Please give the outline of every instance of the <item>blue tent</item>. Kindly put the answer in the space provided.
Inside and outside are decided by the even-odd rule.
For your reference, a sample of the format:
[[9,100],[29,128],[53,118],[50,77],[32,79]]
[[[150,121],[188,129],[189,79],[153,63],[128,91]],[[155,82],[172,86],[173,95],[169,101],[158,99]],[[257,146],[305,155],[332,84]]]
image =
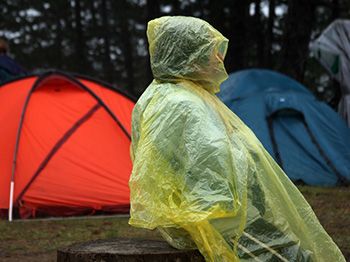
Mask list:
[[251,69],[230,74],[229,78],[222,84],[218,97],[251,128],[267,150],[282,168],[293,182],[302,182],[310,185],[325,186],[349,183],[350,179],[350,129],[345,122],[331,107],[320,101],[302,85],[287,76],[269,70]]

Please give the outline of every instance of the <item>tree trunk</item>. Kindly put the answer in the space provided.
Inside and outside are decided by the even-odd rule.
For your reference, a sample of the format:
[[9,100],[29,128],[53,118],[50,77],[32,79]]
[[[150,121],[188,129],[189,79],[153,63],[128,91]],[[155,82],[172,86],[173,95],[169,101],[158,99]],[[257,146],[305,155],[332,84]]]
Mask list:
[[172,7],[173,5],[172,15],[181,15],[180,4],[181,3],[177,0],[172,0]]
[[161,12],[160,11],[160,4],[158,0],[147,0],[147,15],[148,21],[159,17]]
[[208,18],[204,17],[205,21],[206,20],[215,28],[226,37],[228,38],[229,36],[229,31],[227,27],[228,14],[225,13],[225,8],[223,8],[228,6],[230,0],[221,0],[220,3],[220,8],[218,8],[219,4],[218,0],[209,0],[207,4],[202,4],[202,5],[201,9],[205,8],[206,10],[207,8]]
[[86,70],[83,69],[85,69],[87,65],[87,61],[84,52],[85,48],[85,44],[83,35],[81,19],[81,4],[80,0],[75,0],[75,6],[74,10],[75,14],[75,35],[76,39],[75,44],[75,50],[77,61],[76,59],[77,66],[76,70],[81,73],[85,73]]
[[269,3],[269,15],[267,23],[267,27],[265,37],[264,52],[263,50],[264,56],[263,67],[270,69],[273,69],[272,55],[273,37],[273,32],[275,17],[275,0],[270,0]]
[[300,82],[304,81],[303,80],[305,68],[305,63],[309,51],[308,47],[314,22],[315,6],[312,1],[298,0],[288,0],[288,13],[286,19],[286,23],[284,28],[280,58],[278,63],[279,67],[278,71],[291,77]]
[[339,0],[332,0],[332,20],[334,20],[338,18],[339,18],[340,11],[339,6]]
[[103,61],[104,75],[106,79],[109,83],[113,83],[113,67],[111,62],[110,51],[110,35],[109,24],[107,19],[108,15],[107,9],[108,9],[106,0],[102,0],[102,18],[103,28],[104,48],[103,57],[104,57]]
[[94,1],[89,1],[90,10],[92,17],[92,24],[93,28],[97,28],[97,16],[96,18],[97,11],[95,7],[95,1],[93,0]]
[[264,25],[263,16],[260,8],[261,0],[255,0],[255,12],[253,18],[253,22],[251,28],[254,28],[253,32],[254,34],[250,36],[250,39],[254,40],[256,56],[256,61],[255,65],[260,68],[264,66],[264,61],[265,63],[264,56],[265,45],[264,30],[265,32]]
[[[147,22],[148,22],[153,19],[160,17],[161,14],[160,9],[160,4],[158,0],[147,0]],[[150,61],[150,57],[148,60],[148,65],[146,69],[147,71],[146,78],[146,82],[149,83],[153,80],[153,74],[151,70]],[[148,52],[150,51],[147,48]],[[149,55],[148,56],[149,58]]]
[[135,95],[134,84],[134,64],[133,66],[134,58],[134,54],[132,46],[133,41],[132,41],[129,27],[128,23],[129,19],[128,18],[128,13],[129,15],[127,4],[129,3],[125,0],[121,0],[123,1],[120,1],[120,9],[121,19],[120,23],[121,27],[121,41],[124,59],[124,65],[127,75],[127,89],[134,95]]
[[229,18],[230,28],[228,37],[230,41],[228,50],[226,66],[228,72],[233,72],[247,68],[248,62],[248,29],[247,27],[249,23],[249,11],[250,1],[244,0],[238,0],[236,1],[231,1],[229,5],[230,9],[230,14]]
[[56,31],[55,44],[54,44],[56,52],[55,51],[56,60],[56,64],[59,69],[62,69],[63,67],[63,62],[62,47],[63,49],[62,40],[62,36],[63,32],[61,24],[61,20],[63,16],[64,12],[64,5],[60,4],[62,2],[60,2],[56,1],[58,2],[53,2],[53,3],[55,10],[55,22],[57,27]]

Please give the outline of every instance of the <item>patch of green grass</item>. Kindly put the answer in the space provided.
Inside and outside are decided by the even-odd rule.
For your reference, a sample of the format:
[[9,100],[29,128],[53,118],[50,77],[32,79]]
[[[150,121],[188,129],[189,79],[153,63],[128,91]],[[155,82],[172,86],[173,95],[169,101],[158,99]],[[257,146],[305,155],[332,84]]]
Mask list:
[[135,238],[162,239],[158,232],[139,228],[131,227],[128,223],[128,217],[112,217],[110,218],[73,219],[53,220],[26,220],[9,222],[5,220],[0,220],[0,258],[3,256],[9,258],[9,261],[20,261],[17,254],[28,256],[38,256],[38,251],[41,251],[40,256],[44,256],[49,253],[52,259],[48,261],[55,261],[55,253],[52,252],[69,245],[80,242],[84,242],[92,240],[102,239],[131,237]]
[[342,251],[347,261],[350,261],[350,187],[321,187],[301,186],[297,186],[306,199],[310,204],[323,227]]
[[323,198],[329,196],[335,197],[336,198],[331,200],[334,201],[332,200],[340,201],[346,201],[349,199],[350,195],[350,188],[348,187],[338,187],[334,186],[330,187],[316,187],[304,185],[299,185],[301,186],[297,186],[301,193],[309,200],[313,200],[319,198]]
[[[56,261],[56,250],[70,245],[75,243],[101,239],[126,238],[139,238],[160,240],[162,238],[156,230],[152,231],[140,228],[136,228],[128,225],[129,217],[95,217],[87,219],[37,220],[26,220],[9,222],[5,220],[0,220],[0,261],[10,262],[11,261],[36,262]],[[297,186],[312,207],[316,215],[325,229],[342,251],[345,257],[350,261],[350,188],[340,187],[321,187]]]

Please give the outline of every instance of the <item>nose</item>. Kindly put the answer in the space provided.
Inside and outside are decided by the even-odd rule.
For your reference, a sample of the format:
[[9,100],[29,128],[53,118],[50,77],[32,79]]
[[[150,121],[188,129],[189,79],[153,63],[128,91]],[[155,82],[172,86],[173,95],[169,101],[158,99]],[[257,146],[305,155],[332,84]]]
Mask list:
[[224,59],[219,51],[218,54],[217,54],[219,58],[223,61],[224,61]]

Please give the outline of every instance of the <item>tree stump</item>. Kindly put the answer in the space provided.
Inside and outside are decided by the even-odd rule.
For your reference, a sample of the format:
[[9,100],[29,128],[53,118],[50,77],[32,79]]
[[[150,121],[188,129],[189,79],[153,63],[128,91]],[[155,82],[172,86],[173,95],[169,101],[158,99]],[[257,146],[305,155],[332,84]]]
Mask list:
[[172,247],[166,241],[160,241],[140,239],[123,238],[125,239],[111,239],[91,241],[72,245],[61,249],[57,251],[57,262],[108,262],[112,261],[125,262],[201,262],[206,262],[198,250],[178,250]]

